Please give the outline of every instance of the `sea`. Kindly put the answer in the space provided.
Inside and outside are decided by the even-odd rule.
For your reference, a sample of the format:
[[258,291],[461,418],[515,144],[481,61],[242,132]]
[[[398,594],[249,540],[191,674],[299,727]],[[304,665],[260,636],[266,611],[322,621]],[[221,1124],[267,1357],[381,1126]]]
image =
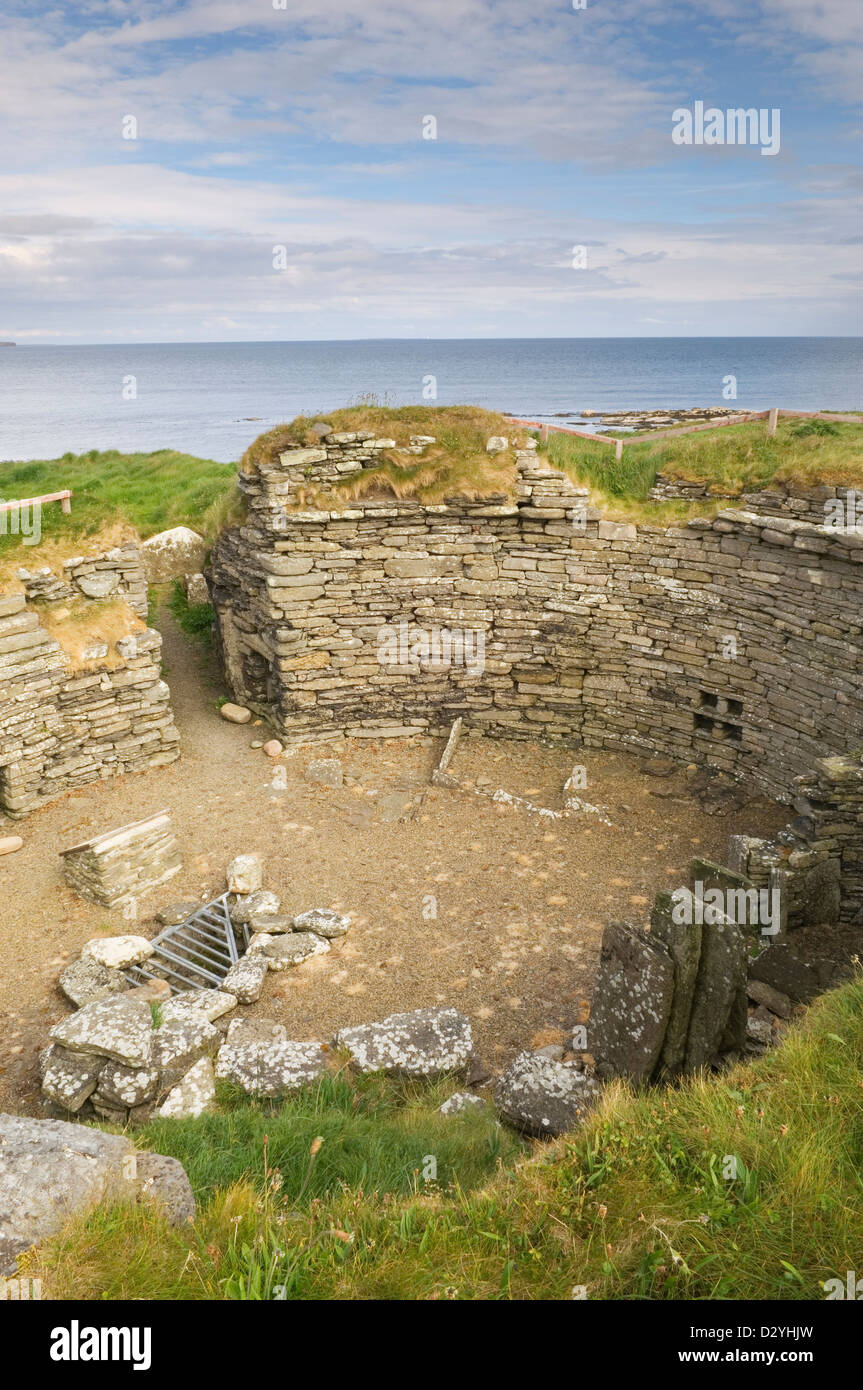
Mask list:
[[146,452],[167,448],[228,463],[235,461],[258,434],[299,414],[316,414],[363,401],[393,406],[417,403],[474,404],[532,419],[602,429],[602,411],[711,407],[863,410],[863,337],[653,338],[306,341],[70,346],[0,346],[0,461],[52,458],[95,449]]

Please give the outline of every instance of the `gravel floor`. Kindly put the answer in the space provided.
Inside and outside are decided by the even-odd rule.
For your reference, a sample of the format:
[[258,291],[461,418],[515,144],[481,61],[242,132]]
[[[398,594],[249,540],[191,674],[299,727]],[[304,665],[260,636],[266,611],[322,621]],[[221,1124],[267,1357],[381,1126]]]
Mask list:
[[[463,739],[451,769],[475,788],[470,792],[429,787],[429,776],[442,749],[442,740],[364,742],[298,749],[275,765],[249,744],[267,731],[225,723],[217,713],[218,678],[211,662],[162,612],[166,677],[171,687],[184,755],[171,767],[98,784],[66,795],[15,825],[0,820],[0,833],[22,833],[25,848],[0,862],[0,1107],[32,1112],[38,1108],[36,1060],[50,1025],[70,1009],[56,989],[57,974],[90,937],[130,930],[122,915],[81,901],[62,882],[58,850],[101,831],[169,807],[185,863],[180,875],[140,900],[138,929],[155,935],[154,911],[176,899],[210,899],[224,891],[224,866],[238,852],[257,851],[265,858],[265,885],[280,894],[285,912],[323,906],[351,914],[353,929],[326,955],[267,979],[257,1013],[282,1021],[296,1039],[329,1038],[337,1027],[373,1020],[393,1011],[452,1003],[473,1018],[480,1055],[492,1071],[500,1070],[521,1047],[555,1041],[585,1016],[603,925],[614,916],[645,922],[654,891],[682,883],[692,853],[723,858],[730,832],[767,833],[787,822],[785,809],[756,800],[729,814],[705,815],[683,770],[666,779],[645,775],[634,758],[479,739]],[[591,813],[556,822],[490,798],[498,787],[555,810],[563,806],[563,784],[575,762],[587,766],[587,788],[579,793],[611,822]],[[320,756],[340,756],[349,780],[340,790],[308,784],[302,776],[309,761]],[[283,790],[272,785],[277,766],[285,767]]]

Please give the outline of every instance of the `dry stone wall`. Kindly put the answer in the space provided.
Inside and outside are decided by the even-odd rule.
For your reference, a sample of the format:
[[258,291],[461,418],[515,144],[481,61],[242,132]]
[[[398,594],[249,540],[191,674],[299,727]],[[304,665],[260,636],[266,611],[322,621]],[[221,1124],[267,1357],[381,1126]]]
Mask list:
[[146,614],[146,588],[139,556],[132,546],[78,563],[52,588],[45,570],[25,581],[25,593],[0,594],[0,811],[19,818],[51,796],[88,782],[168,763],[179,755],[179,739],[170,704],[170,690],[160,675],[161,637],[154,629],[132,632],[113,643],[94,646],[92,657],[81,670],[75,670],[68,656],[40,622],[38,600],[123,598],[137,614]]
[[249,502],[249,524],[224,532],[213,553],[212,575],[218,639],[233,697],[268,715],[287,742],[324,741],[335,737],[443,731],[460,715],[468,727],[516,738],[545,736],[599,748],[644,750],[753,777],[768,794],[791,801],[795,782],[821,757],[845,751],[863,736],[863,697],[858,670],[863,603],[863,535],[785,516],[731,510],[675,528],[603,520],[586,493],[527,449],[520,452],[517,494],[473,503],[455,499],[434,507],[390,497],[368,497],[339,511],[310,510],[303,502],[310,491],[373,463],[386,443],[365,435],[328,435],[318,448],[293,450],[239,480]]

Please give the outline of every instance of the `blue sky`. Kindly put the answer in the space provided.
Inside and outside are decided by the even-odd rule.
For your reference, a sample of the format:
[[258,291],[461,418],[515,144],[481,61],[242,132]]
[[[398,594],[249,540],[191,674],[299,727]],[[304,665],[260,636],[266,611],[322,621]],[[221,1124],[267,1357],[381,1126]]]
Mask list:
[[[43,10],[28,0],[5,0],[0,25],[0,337],[39,343],[396,337],[858,334],[863,283],[863,4],[858,0],[590,0],[577,11],[570,0],[289,0],[278,10],[271,0],[95,0]],[[782,146],[773,158],[750,146],[678,146],[671,139],[673,111],[700,101],[715,107],[779,108]],[[436,140],[421,138],[427,116],[436,119]],[[134,117],[137,139],[123,139],[124,119]],[[573,247],[586,246],[586,265],[573,265]]]

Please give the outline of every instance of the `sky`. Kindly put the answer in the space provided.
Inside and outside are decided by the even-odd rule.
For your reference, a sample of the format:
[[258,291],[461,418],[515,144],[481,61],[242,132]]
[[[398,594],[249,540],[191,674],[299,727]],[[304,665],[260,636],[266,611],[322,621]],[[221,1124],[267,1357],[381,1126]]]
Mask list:
[[[860,334],[863,281],[863,3],[859,0],[375,0],[87,0],[44,8],[27,0],[2,0],[0,39],[0,338],[38,344],[316,339]],[[779,111],[779,150],[764,155],[760,144],[676,144],[675,111],[707,108]]]

